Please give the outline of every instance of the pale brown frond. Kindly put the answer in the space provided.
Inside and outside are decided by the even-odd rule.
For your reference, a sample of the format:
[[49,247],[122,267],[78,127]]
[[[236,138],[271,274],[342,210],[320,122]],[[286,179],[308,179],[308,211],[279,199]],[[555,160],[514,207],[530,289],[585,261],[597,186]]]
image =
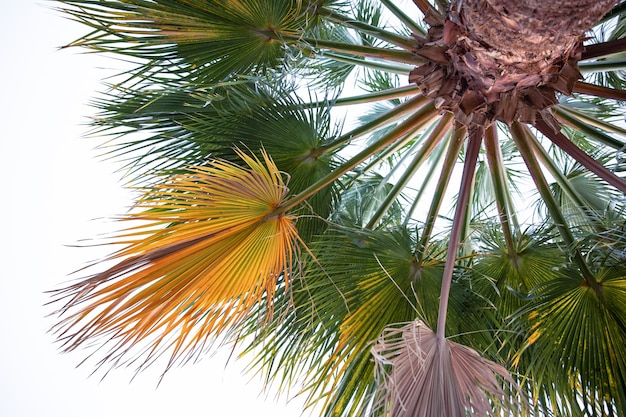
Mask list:
[[510,402],[512,396],[503,388],[506,384],[515,385],[507,370],[503,367],[482,357],[475,351],[467,347],[439,337],[419,319],[399,327],[390,327],[385,330],[372,350],[377,366],[377,375],[381,387],[378,406],[386,409],[390,417],[440,417],[487,416],[498,415],[494,403],[505,405],[512,410],[520,405]]

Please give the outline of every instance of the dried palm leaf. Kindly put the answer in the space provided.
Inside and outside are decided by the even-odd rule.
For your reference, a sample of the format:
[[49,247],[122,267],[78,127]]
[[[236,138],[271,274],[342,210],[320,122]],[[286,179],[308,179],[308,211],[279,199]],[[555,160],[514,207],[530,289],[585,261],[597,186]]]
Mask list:
[[515,409],[519,405],[510,399],[515,397],[502,388],[507,384],[516,385],[504,367],[482,357],[472,349],[438,336],[419,319],[399,327],[390,327],[385,330],[372,349],[377,367],[377,377],[382,389],[377,400],[377,407],[383,407],[389,417],[436,417],[486,416],[499,415],[494,404],[505,405],[507,409]]

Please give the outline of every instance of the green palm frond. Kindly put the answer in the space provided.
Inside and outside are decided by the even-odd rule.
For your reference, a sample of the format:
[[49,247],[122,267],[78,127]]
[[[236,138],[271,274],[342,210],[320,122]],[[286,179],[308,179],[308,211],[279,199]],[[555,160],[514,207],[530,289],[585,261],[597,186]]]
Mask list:
[[[409,235],[401,232],[392,235],[341,228],[328,231],[323,239],[311,246],[318,268],[313,267],[294,283],[300,289],[294,291],[295,312],[300,318],[299,326],[315,329],[317,335],[312,339],[324,343],[326,354],[317,367],[309,370],[307,379],[311,386],[310,401],[314,402],[318,394],[324,394],[326,402],[341,415],[351,415],[372,395],[373,365],[370,359],[368,341],[383,330],[386,323],[413,317],[415,313],[411,271],[414,258],[411,252],[411,240]],[[379,307],[391,301],[402,304],[403,308],[389,309],[382,315]],[[307,351],[297,352],[289,351],[287,355],[298,357],[303,361],[308,359]],[[425,267],[427,271],[438,268],[436,260],[432,265]],[[362,313],[368,316],[369,320],[358,320]],[[370,301],[369,296],[374,294],[377,298]],[[276,371],[285,372],[284,368]]]
[[[107,102],[98,103],[103,109],[95,123],[100,126],[97,132],[114,136],[103,149],[109,154],[129,159],[133,176],[146,178],[148,171],[151,175],[178,171],[189,164],[200,165],[214,157],[236,162],[239,158],[232,145],[252,149],[263,149],[271,154],[278,169],[290,176],[290,189],[295,193],[302,191],[329,173],[341,159],[324,149],[336,136],[328,112],[323,109],[303,108],[303,101],[296,97],[274,93],[270,87],[248,82],[241,82],[185,92],[168,88],[161,91],[130,91],[115,103]],[[308,200],[312,211],[323,218],[328,217],[335,192],[329,187]],[[310,216],[301,218],[297,225],[306,240],[320,231],[324,224]],[[129,142],[117,137],[120,133],[154,131],[154,135]]]
[[547,230],[535,229],[517,233],[513,237],[513,248],[508,248],[503,235],[494,225],[482,231],[478,239],[483,249],[472,266],[473,284],[474,289],[495,304],[495,310],[505,319],[522,307],[526,305],[530,292],[540,285],[559,277],[558,270],[567,262],[562,252],[554,242],[554,232]]
[[119,53],[148,62],[148,66],[158,66],[160,70],[189,76],[201,83],[216,82],[231,78],[235,74],[254,74],[281,65],[287,50],[280,38],[284,35],[299,35],[308,20],[306,3],[296,0],[231,1],[223,0],[202,1],[198,0],[181,2],[169,0],[149,1],[112,1],[105,4],[88,0],[63,1],[68,6],[62,10],[73,19],[89,26],[94,30],[90,35],[74,42],[70,46],[84,46],[97,50]]
[[[602,413],[604,409],[617,414],[624,410],[626,379],[626,329],[624,319],[626,295],[626,271],[623,267],[600,269],[596,273],[603,292],[597,293],[590,287],[584,284],[584,280],[573,272],[567,276],[544,283],[535,290],[536,297],[524,311],[528,320],[518,320],[520,325],[528,325],[528,337],[526,346],[534,349],[521,350],[520,359],[528,361],[536,373],[535,378],[542,382],[549,380],[562,395],[561,401],[572,409],[583,408],[589,414]],[[609,397],[616,402],[606,402]]]
[[[296,380],[304,380],[310,404],[324,401],[327,405],[323,408],[339,415],[352,416],[373,400],[376,386],[374,382],[375,368],[370,352],[372,337],[378,337],[388,324],[405,321],[417,316],[428,322],[435,322],[443,269],[444,248],[433,243],[430,254],[419,262],[413,253],[417,237],[408,230],[398,230],[391,234],[379,231],[334,227],[310,247],[314,258],[311,269],[294,280],[291,298],[295,311],[276,315],[277,321],[264,330],[253,327],[246,331],[256,335],[249,350],[257,353],[254,368],[260,372],[264,369],[269,381]],[[466,286],[459,285],[453,288],[451,303],[450,333],[457,336],[461,329],[486,332],[486,320],[480,310],[483,306]],[[284,338],[288,334],[302,335],[295,339]],[[470,318],[477,320],[468,327],[467,323]],[[394,309],[383,308],[391,303],[395,305]],[[261,312],[256,321],[265,316]],[[481,346],[490,345],[485,341]]]

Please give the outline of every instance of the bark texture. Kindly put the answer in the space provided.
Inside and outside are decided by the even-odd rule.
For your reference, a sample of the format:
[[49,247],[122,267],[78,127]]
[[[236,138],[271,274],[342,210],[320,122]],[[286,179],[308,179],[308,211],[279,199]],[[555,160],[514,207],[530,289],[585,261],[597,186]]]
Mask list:
[[580,0],[576,1],[534,0],[465,0],[455,2],[455,7],[463,6],[458,11],[453,8],[450,17],[464,24],[469,41],[478,46],[485,46],[485,53],[505,65],[511,65],[520,69],[525,69],[529,72],[542,70],[546,65],[557,60],[581,38],[587,30],[609,11],[616,2],[612,0]]
[[417,83],[443,109],[453,111],[458,121],[467,125],[484,125],[498,119],[510,124],[514,120],[533,122],[540,112],[545,120],[551,118],[544,110],[556,103],[556,92],[571,94],[574,85],[581,76],[576,65],[582,55],[585,32],[616,4],[616,0],[457,0],[452,3],[445,19],[430,18],[431,28],[425,38],[418,38],[416,54],[431,61],[411,72],[410,81]]

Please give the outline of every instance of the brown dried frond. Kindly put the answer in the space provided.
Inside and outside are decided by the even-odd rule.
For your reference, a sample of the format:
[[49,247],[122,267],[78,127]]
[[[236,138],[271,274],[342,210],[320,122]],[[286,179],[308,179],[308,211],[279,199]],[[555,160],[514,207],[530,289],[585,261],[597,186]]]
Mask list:
[[[519,391],[508,371],[502,366],[482,357],[472,349],[438,336],[419,319],[399,327],[387,328],[372,349],[377,366],[377,377],[380,385],[377,407],[383,407],[390,417],[448,417],[500,415],[497,409],[502,406],[506,410],[517,410],[521,404],[516,399]],[[513,389],[506,389],[507,385]]]

